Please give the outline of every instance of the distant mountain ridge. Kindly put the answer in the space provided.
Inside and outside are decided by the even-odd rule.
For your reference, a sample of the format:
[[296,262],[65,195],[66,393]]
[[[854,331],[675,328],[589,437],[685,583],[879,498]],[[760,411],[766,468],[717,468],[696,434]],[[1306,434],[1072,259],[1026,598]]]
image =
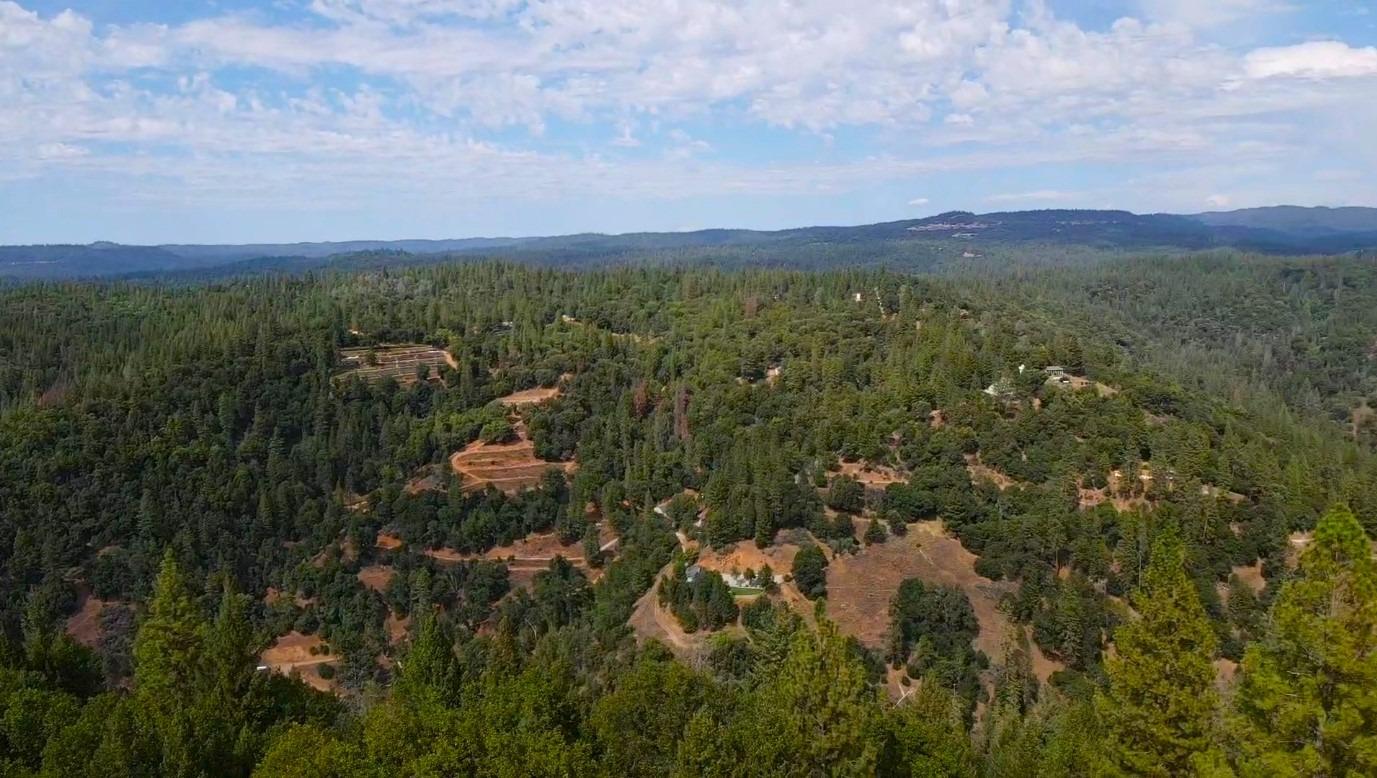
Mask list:
[[588,265],[662,253],[687,252],[689,260],[717,250],[750,251],[754,260],[788,266],[805,246],[810,252],[809,267],[828,264],[828,256],[818,257],[820,246],[838,246],[834,264],[845,264],[869,243],[888,256],[937,252],[953,244],[974,255],[983,248],[1012,245],[1077,247],[1109,251],[1237,249],[1276,254],[1331,254],[1377,247],[1377,208],[1310,208],[1280,206],[1188,215],[1140,214],[1115,210],[1041,210],[985,213],[954,211],[923,218],[854,226],[814,226],[780,230],[710,229],[689,232],[608,234],[588,233],[557,236],[472,238],[431,240],[312,242],[277,244],[128,246],[106,242],[80,245],[0,246],[0,278],[27,280],[159,274],[224,268],[230,273],[237,264],[258,270],[292,270],[331,265],[335,259],[371,255],[384,265],[387,253],[411,256],[487,256],[557,265]]
[[1272,230],[1298,235],[1317,235],[1337,233],[1377,232],[1377,208],[1359,207],[1307,207],[1283,205],[1197,214],[1191,217],[1206,225],[1216,227],[1241,227]]

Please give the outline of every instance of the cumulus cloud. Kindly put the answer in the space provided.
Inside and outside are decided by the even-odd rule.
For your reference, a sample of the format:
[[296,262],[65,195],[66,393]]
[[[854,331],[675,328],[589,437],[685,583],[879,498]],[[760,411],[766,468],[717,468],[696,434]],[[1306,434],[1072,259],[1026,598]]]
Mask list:
[[1281,0],[1141,0],[1140,6],[1147,17],[1159,21],[1194,27],[1213,27],[1246,18],[1292,10],[1292,4]]
[[1276,77],[1339,78],[1377,75],[1377,47],[1354,48],[1340,41],[1312,41],[1292,46],[1265,48],[1250,51],[1245,60],[1245,70],[1250,77],[1261,79]]
[[[1295,154],[1316,117],[1339,114],[1370,95],[1377,51],[1334,40],[1237,52],[1200,32],[1215,22],[1191,11],[1207,4],[1217,16],[1281,9],[1267,0],[1145,1],[1138,16],[1093,29],[1055,15],[1042,0],[794,0],[702,0],[690,3],[637,0],[602,5],[577,0],[310,0],[299,19],[228,13],[177,23],[96,24],[76,11],[41,15],[12,0],[0,0],[0,168],[27,177],[71,171],[124,176],[134,198],[233,197],[299,202],[308,191],[345,199],[381,186],[421,198],[469,195],[527,198],[598,192],[690,195],[735,192],[841,191],[938,172],[1135,161],[1169,168],[1225,159],[1234,165]],[[761,142],[762,158],[724,157],[732,138],[754,132],[805,140],[828,149],[819,159],[770,155],[772,144]],[[991,203],[1057,202],[1076,195],[1051,189],[991,195]],[[1336,141],[1372,154],[1377,142],[1358,132]],[[873,138],[861,153],[845,138]]]

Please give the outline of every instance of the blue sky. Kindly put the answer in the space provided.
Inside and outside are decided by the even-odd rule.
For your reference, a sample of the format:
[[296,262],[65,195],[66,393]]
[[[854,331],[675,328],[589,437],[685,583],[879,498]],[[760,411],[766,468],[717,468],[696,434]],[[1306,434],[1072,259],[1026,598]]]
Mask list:
[[0,0],[0,243],[117,241],[133,243],[330,240],[861,223],[967,210],[1085,207],[1184,212],[1280,203],[1377,206],[1377,2],[1368,0],[471,0]]

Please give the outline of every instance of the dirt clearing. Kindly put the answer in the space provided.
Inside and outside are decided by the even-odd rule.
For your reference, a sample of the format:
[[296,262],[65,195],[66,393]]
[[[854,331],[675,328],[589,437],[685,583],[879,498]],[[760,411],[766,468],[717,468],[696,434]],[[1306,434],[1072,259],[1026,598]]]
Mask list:
[[555,387],[539,387],[523,390],[498,398],[496,401],[507,407],[516,407],[538,405],[552,400],[561,395],[561,389],[556,385]]
[[416,382],[418,369],[424,366],[432,379],[437,379],[442,366],[457,368],[457,363],[447,351],[423,344],[384,344],[374,347],[351,348],[341,349],[341,373],[336,377],[341,380],[354,375],[371,382],[392,378],[403,386]]
[[662,569],[657,575],[655,584],[637,601],[629,622],[638,643],[643,645],[647,640],[656,640],[665,646],[680,660],[692,667],[699,668],[709,651],[708,644],[712,636],[728,631],[686,633],[673,615],[659,605],[659,581],[672,570],[672,564]]
[[876,489],[882,489],[890,484],[907,482],[906,477],[891,467],[863,462],[842,462],[840,466],[840,473],[853,478],[867,488]]
[[772,545],[765,549],[760,549],[751,541],[742,541],[717,549],[705,549],[700,553],[697,564],[704,569],[725,574],[743,574],[748,570],[758,572],[767,564],[776,575],[791,575],[793,559],[800,546],[790,543]]
[[88,593],[82,593],[77,612],[68,619],[65,626],[65,632],[75,641],[89,648],[94,648],[98,646],[102,636],[101,625],[101,617],[107,602],[100,599]]
[[[1003,656],[1005,642],[1015,628],[999,607],[1000,600],[1015,589],[1012,584],[992,581],[977,574],[974,568],[977,557],[968,551],[935,520],[912,524],[904,537],[891,537],[887,542],[868,546],[856,555],[836,555],[827,570],[828,614],[846,634],[852,635],[869,648],[884,649],[888,635],[890,602],[905,579],[916,578],[926,583],[946,585],[960,589],[970,599],[980,630],[973,644],[995,663]],[[1044,681],[1059,666],[1042,655],[1036,646],[1032,646],[1034,672]]]
[[[555,532],[531,534],[508,545],[495,547],[483,553],[461,553],[450,548],[428,549],[422,553],[436,560],[449,563],[482,560],[507,563],[510,582],[515,586],[529,587],[537,573],[547,569],[556,556],[560,556],[585,573],[592,582],[602,576],[602,569],[591,568],[587,563],[581,542],[564,545]],[[619,541],[614,529],[602,522],[598,527],[600,547],[606,557],[613,555]]]
[[371,565],[361,569],[357,574],[358,580],[366,587],[377,592],[386,592],[395,574],[395,570],[391,566],[379,565]]
[[341,657],[328,653],[322,639],[317,635],[305,635],[294,630],[276,639],[275,643],[263,652],[260,658],[260,667],[288,676],[297,673],[304,682],[321,691],[334,691],[338,686],[332,678],[328,680],[319,676],[319,666],[338,662]]
[[514,427],[517,440],[506,443],[488,443],[476,441],[450,456],[450,467],[460,476],[463,492],[485,489],[490,485],[508,494],[513,494],[539,485],[548,470],[558,470],[567,474],[577,468],[574,462],[551,462],[535,457],[533,442],[528,438],[525,424],[517,423]]

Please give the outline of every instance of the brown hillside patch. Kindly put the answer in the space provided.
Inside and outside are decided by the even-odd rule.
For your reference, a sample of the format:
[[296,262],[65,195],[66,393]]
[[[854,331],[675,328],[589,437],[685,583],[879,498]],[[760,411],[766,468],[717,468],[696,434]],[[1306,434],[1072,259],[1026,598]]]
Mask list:
[[792,573],[793,559],[800,547],[791,543],[772,545],[764,549],[758,548],[753,541],[742,541],[716,549],[706,549],[701,552],[697,562],[703,569],[717,572],[743,574],[747,569],[758,572],[767,564],[776,575],[787,575]]
[[356,577],[365,587],[381,593],[386,591],[395,575],[395,571],[391,566],[381,565],[370,565],[359,570]]
[[47,408],[54,407],[61,404],[65,400],[69,393],[70,387],[65,381],[59,380],[53,384],[40,395],[37,402],[40,408]]
[[1093,508],[1105,502],[1108,498],[1108,490],[1104,488],[1098,489],[1093,489],[1078,487],[1079,501],[1079,507],[1082,509],[1088,509]]
[[708,642],[711,635],[721,633],[686,633],[673,615],[660,606],[658,597],[660,580],[674,568],[672,562],[657,574],[655,583],[636,603],[629,621],[638,644],[643,644],[649,640],[657,640],[665,646],[680,660],[693,667],[699,667],[708,652]]
[[[424,365],[429,367],[432,381],[438,379],[439,368],[446,365],[457,369],[458,364],[448,352],[425,344],[383,344],[370,349],[366,347],[341,349],[341,372],[336,378],[342,380],[349,376],[358,376],[367,382],[380,381],[390,377],[404,385],[415,384],[417,368]],[[374,364],[369,363],[369,352],[372,351]]]
[[[452,549],[427,549],[424,553],[437,561],[450,562],[484,560],[514,563],[540,563],[547,566],[558,555],[573,563],[582,565],[585,561],[581,542],[577,541],[571,544],[564,545],[556,532],[531,534],[508,545],[495,547],[481,553],[461,553]],[[598,526],[600,545],[604,551],[612,551],[616,546],[618,539],[614,530],[607,524],[601,522]]]
[[1355,441],[1359,439],[1366,428],[1372,426],[1377,426],[1377,411],[1370,407],[1369,401],[1365,399],[1351,411],[1351,433]]
[[385,618],[384,628],[388,638],[388,644],[394,646],[400,644],[407,638],[412,622],[411,617],[397,617],[390,610]]
[[893,483],[904,483],[907,479],[892,467],[864,462],[842,462],[840,466],[841,474],[852,477],[866,487],[881,489]]
[[1236,566],[1232,568],[1232,573],[1238,577],[1240,581],[1246,585],[1256,594],[1260,594],[1266,585],[1266,580],[1263,574],[1263,566],[1261,560],[1257,560],[1253,564],[1244,566]]
[[102,636],[101,625],[101,614],[108,603],[89,593],[83,592],[80,599],[77,612],[69,617],[65,625],[65,632],[75,641],[89,648],[94,648],[98,646]]
[[[587,564],[581,542],[564,545],[556,533],[534,533],[505,546],[499,546],[482,553],[462,553],[450,548],[428,549],[422,553],[440,562],[453,563],[465,561],[484,560],[507,563],[509,579],[513,586],[529,587],[537,573],[546,570],[558,555],[585,573],[591,582],[597,581],[603,573],[603,568],[592,568]],[[613,554],[620,540],[614,530],[607,524],[601,522],[598,526],[600,546],[606,558]]]
[[1090,379],[1083,376],[1068,375],[1070,389],[1079,390],[1093,388],[1100,397],[1105,398],[1114,396],[1119,393],[1119,389]]
[[1295,569],[1298,565],[1300,556],[1313,540],[1313,531],[1304,531],[1302,532],[1294,532],[1289,535],[1285,558],[1285,563],[1288,569]]
[[523,390],[498,398],[497,402],[509,407],[515,407],[535,405],[547,402],[561,395],[561,389],[556,385],[555,387],[539,387]]
[[1231,686],[1239,668],[1239,664],[1226,658],[1219,658],[1214,661],[1214,665],[1216,672],[1216,686],[1222,691]]
[[399,536],[383,531],[379,531],[376,536],[375,545],[377,548],[389,551],[393,551],[404,547],[404,542]]
[[302,680],[321,691],[333,691],[338,687],[334,681],[321,678],[317,672],[318,666],[338,662],[340,658],[327,652],[323,640],[317,635],[305,635],[294,630],[277,639],[274,644],[263,652],[260,658],[260,665],[268,670],[286,675],[299,674]]
[[[911,524],[907,535],[866,547],[859,554],[835,556],[827,570],[828,614],[846,634],[853,635],[866,646],[883,650],[889,631],[890,604],[901,583],[910,578],[958,588],[969,598],[980,628],[973,645],[996,662],[1002,656],[1004,643],[1013,628],[999,606],[1001,599],[1014,590],[1013,584],[992,581],[977,574],[974,568],[977,557],[946,532],[939,520]],[[1060,666],[1044,656],[1032,645],[1035,670],[1043,681]]]
[[979,454],[969,454],[965,456],[968,470],[973,484],[984,482],[992,483],[1001,491],[1006,490],[1018,484],[1016,480],[1001,472],[984,464],[980,459]]
[[514,443],[472,443],[449,458],[449,464],[460,477],[464,492],[475,492],[490,486],[509,494],[513,494],[538,486],[548,471],[574,472],[574,464],[569,461],[548,461],[537,459],[530,441]]
[[555,469],[568,474],[577,468],[574,462],[551,462],[539,459],[534,455],[534,444],[528,437],[524,424],[518,423],[514,427],[517,440],[506,443],[488,443],[476,441],[450,456],[450,466],[460,476],[463,490],[467,492],[483,489],[490,485],[508,494],[513,494],[539,485],[546,472]]

